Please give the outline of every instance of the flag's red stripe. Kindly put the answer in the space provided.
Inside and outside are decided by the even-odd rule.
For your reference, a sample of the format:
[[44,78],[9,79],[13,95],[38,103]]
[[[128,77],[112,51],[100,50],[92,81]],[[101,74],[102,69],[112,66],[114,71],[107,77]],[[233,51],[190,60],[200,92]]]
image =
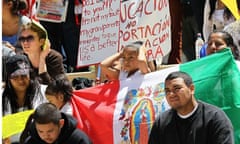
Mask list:
[[98,86],[80,90],[76,91],[74,91],[74,94],[72,100],[73,111],[73,115],[78,121],[78,127],[88,134],[88,135],[92,140],[94,144],[113,144],[113,117],[114,111],[116,104],[117,98],[117,94],[119,90],[119,81],[115,81],[108,84]]

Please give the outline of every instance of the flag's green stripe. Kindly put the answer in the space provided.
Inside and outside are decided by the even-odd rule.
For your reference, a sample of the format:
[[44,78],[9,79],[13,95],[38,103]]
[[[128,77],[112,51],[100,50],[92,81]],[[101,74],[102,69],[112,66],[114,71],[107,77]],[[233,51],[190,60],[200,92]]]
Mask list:
[[220,52],[213,55],[208,56],[199,60],[180,65],[180,70],[188,73],[192,76],[195,86],[195,97],[204,101],[210,103],[219,107],[225,111],[225,112],[231,120],[234,127],[235,137],[235,143],[240,144],[240,73],[236,65],[232,55],[230,49],[225,49]]

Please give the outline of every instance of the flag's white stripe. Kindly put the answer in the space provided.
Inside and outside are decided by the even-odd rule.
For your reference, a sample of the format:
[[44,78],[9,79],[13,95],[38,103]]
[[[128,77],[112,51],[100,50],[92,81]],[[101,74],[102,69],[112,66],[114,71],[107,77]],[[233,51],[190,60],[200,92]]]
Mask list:
[[[124,105],[124,103],[126,96],[128,92],[135,89],[137,91],[140,89],[138,88],[143,88],[146,92],[147,93],[148,91],[148,86],[149,88],[150,89],[152,89],[152,86],[158,85],[159,83],[163,83],[165,79],[168,74],[174,71],[179,71],[179,65],[173,65],[175,66],[171,67],[158,71],[147,74],[144,76],[138,76],[131,79],[131,78],[124,80],[120,82],[120,88],[119,92],[117,96],[117,102],[116,107],[114,112],[113,125],[114,144],[118,144],[122,142],[123,139],[120,134],[123,129],[125,123],[123,120],[119,120],[121,111]],[[129,112],[130,116],[134,107],[137,104],[138,98],[135,103],[128,109],[126,107],[130,107],[125,105],[126,114],[127,116]],[[150,98],[153,97],[153,92],[152,90],[149,90],[150,96],[146,98]],[[129,131],[127,131],[127,136],[129,139]]]

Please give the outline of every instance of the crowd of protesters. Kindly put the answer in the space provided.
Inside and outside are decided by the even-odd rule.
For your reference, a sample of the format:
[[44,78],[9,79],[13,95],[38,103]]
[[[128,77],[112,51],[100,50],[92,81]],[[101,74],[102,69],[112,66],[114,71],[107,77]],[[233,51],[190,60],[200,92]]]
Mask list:
[[[7,115],[30,109],[36,109],[37,106],[48,101],[56,105],[56,108],[49,105],[45,106],[51,107],[56,113],[61,115],[57,109],[65,113],[72,113],[70,104],[73,88],[66,75],[67,73],[89,71],[89,67],[77,68],[77,59],[80,31],[80,26],[81,14],[76,14],[73,10],[83,4],[81,0],[68,1],[68,7],[66,13],[66,18],[64,22],[58,23],[33,19],[32,9],[36,2],[29,0],[2,0],[2,72],[3,70],[2,79],[3,86],[2,101],[2,112],[4,116]],[[206,56],[225,48],[229,46],[240,70],[240,29],[239,20],[236,20],[229,9],[219,0],[169,0],[169,5],[172,23],[171,27],[172,31],[172,49],[169,55],[169,58],[166,64],[175,64],[188,62],[195,59],[195,42],[197,33],[202,33],[206,44]],[[119,80],[125,79],[130,77],[134,78],[138,75],[143,75],[155,71],[157,67],[155,61],[148,62],[146,55],[146,51],[142,41],[136,41],[127,45],[119,52],[105,59],[100,63],[101,71],[108,81]],[[154,132],[158,132],[160,128],[157,122],[154,126],[149,143],[154,143],[158,138]],[[19,134],[3,140],[4,143],[14,142],[19,143]],[[176,74],[178,76],[165,80],[170,82],[180,78],[185,80],[185,74]],[[206,104],[198,103],[194,100],[194,104],[190,112],[195,111],[196,105],[202,108]],[[177,93],[175,88],[169,83],[170,89],[169,93]],[[182,82],[182,86],[193,91],[190,86]],[[240,0],[236,0],[238,7],[240,14]],[[226,123],[229,128],[229,134],[231,134],[231,124]],[[39,112],[45,108],[39,107]],[[209,105],[210,109],[216,110]],[[220,116],[225,115],[220,112]],[[59,126],[64,126],[60,122]],[[185,127],[181,127],[182,132]],[[90,142],[87,137],[85,140]],[[38,115],[37,111],[34,115]],[[86,134],[82,134],[84,138]],[[229,139],[233,138],[229,135]],[[64,5],[66,1],[63,1]]]

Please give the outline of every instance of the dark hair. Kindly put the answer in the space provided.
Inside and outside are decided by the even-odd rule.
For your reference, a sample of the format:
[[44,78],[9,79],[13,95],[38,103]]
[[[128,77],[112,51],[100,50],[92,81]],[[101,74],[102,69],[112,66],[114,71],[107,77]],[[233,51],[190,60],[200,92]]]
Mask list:
[[26,58],[28,57],[22,54],[18,54],[16,55],[15,55],[8,57],[5,64],[6,66],[6,75],[9,76],[14,72],[17,70],[22,69],[26,69],[30,70],[30,63],[28,58]]
[[20,144],[23,144],[29,135],[29,132],[31,125],[36,123],[40,124],[44,124],[53,123],[57,125],[59,125],[59,120],[62,118],[61,113],[54,104],[48,103],[43,103],[38,106],[34,112],[34,113],[29,116],[27,121],[25,125],[25,127],[22,133],[21,132],[20,140]]
[[13,5],[11,9],[11,13],[14,15],[18,15],[19,13],[19,11],[27,9],[28,6],[26,0],[4,0],[5,3],[12,2]]
[[[16,113],[19,107],[18,103],[17,102],[17,95],[10,81],[10,78],[7,73],[6,81],[4,89],[2,96],[2,112],[4,113],[8,108],[8,103],[10,103],[11,111],[12,109],[11,113]],[[28,109],[32,109],[33,107],[33,100],[35,96],[38,96],[38,94],[42,94],[39,82],[35,79],[30,79],[30,84],[26,91],[24,106],[25,107]]]
[[75,90],[83,89],[86,88],[94,86],[93,85],[93,80],[89,79],[85,77],[76,77],[78,78],[74,78],[72,81],[72,86],[73,86]]
[[49,83],[46,89],[45,94],[54,95],[58,94],[59,93],[63,94],[64,96],[64,102],[65,102],[69,101],[72,95],[73,90],[71,82],[69,81],[65,74],[60,74],[56,76],[54,80]]
[[238,49],[234,42],[233,37],[229,33],[225,31],[220,30],[218,31],[214,31],[210,33],[208,40],[209,41],[212,34],[216,33],[220,33],[222,34],[222,38],[226,44],[228,48],[229,47],[230,47],[232,51],[232,53],[234,57],[236,60],[240,60],[240,54]]
[[182,78],[184,81],[184,83],[189,87],[192,83],[193,85],[193,82],[191,76],[185,72],[179,71],[175,72],[173,72],[168,75],[165,80],[165,82],[166,84],[166,81],[171,80],[178,78]]
[[43,103],[38,106],[33,114],[33,117],[32,117],[35,123],[42,124],[44,124],[53,123],[57,125],[59,124],[59,120],[62,118],[61,113],[54,104],[50,103]]

